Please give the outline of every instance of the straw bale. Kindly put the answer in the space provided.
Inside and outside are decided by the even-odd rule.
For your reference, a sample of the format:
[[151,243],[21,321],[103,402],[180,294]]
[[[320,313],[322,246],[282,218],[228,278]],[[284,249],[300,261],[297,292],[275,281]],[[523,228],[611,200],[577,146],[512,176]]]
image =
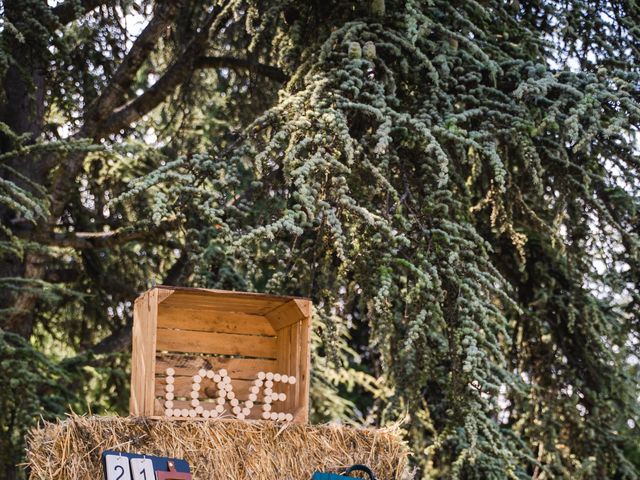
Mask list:
[[136,417],[88,417],[72,415],[68,419],[55,423],[46,423],[30,432],[27,454],[31,480],[93,480],[103,477],[100,461],[102,451],[110,450],[187,459],[195,479],[226,480],[308,480],[314,471],[338,471],[356,462],[370,465],[380,480],[396,480],[408,478],[407,467],[408,450],[392,430],[361,429],[336,425],[316,425],[290,424],[285,426],[269,422],[252,422],[232,420],[182,421]]

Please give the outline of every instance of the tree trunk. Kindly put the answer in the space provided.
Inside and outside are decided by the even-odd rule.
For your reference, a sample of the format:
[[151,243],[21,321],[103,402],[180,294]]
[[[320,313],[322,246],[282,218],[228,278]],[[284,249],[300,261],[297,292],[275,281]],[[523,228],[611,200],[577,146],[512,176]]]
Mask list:
[[[14,38],[10,46],[12,56],[14,61],[9,67],[3,80],[4,100],[0,107],[0,120],[9,126],[16,135],[29,134],[28,142],[34,142],[42,133],[44,122],[45,102],[44,104],[46,63],[41,50],[27,39],[23,44]],[[33,311],[37,298],[25,298],[20,300],[16,292],[3,287],[0,291],[0,311],[7,312],[0,316],[0,327],[19,334],[26,338],[30,336],[33,326]],[[0,258],[0,279],[11,278],[38,279],[42,277],[43,267],[35,254],[27,253],[22,259],[8,254]],[[45,184],[48,173],[49,166],[32,155],[21,155],[6,160],[6,165],[38,184]],[[19,0],[6,0],[4,4],[6,17],[13,24],[19,27],[25,24],[30,17],[42,10],[37,6],[27,7]],[[33,230],[34,226],[17,215],[14,211],[0,204],[0,222],[13,231]],[[0,151],[4,153],[13,150],[15,146],[13,140],[5,135],[0,135]],[[29,186],[8,171],[4,171],[3,176],[23,188],[31,190]]]

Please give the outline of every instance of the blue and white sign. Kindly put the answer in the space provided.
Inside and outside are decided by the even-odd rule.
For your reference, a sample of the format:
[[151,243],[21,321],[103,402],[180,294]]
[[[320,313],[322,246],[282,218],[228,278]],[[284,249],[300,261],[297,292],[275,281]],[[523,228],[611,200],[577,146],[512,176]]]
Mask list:
[[156,480],[156,472],[169,472],[169,464],[173,466],[175,472],[182,473],[190,473],[189,463],[184,460],[172,458],[151,456],[113,451],[106,451],[102,453],[102,457],[105,475],[105,480]]

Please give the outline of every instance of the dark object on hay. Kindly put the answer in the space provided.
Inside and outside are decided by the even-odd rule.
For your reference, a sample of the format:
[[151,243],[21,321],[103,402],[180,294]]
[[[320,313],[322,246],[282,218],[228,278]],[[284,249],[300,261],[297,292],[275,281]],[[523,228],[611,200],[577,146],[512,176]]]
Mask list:
[[376,480],[376,478],[372,471],[369,467],[362,465],[353,465],[346,470],[343,475],[328,473],[317,472],[313,474],[312,480],[338,480],[346,478],[353,478],[349,474],[355,471],[360,471],[365,472],[370,480]]

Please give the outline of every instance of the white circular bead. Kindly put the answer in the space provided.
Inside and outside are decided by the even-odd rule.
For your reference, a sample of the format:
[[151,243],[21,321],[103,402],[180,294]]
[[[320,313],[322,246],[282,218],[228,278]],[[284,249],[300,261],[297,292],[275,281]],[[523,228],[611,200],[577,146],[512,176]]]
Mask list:
[[278,414],[274,412],[271,412],[270,416],[271,420],[276,421],[277,421],[278,417]]
[[267,380],[264,385],[265,385],[265,387],[269,389],[273,388],[274,383],[273,382],[272,380]]
[[223,405],[227,402],[226,401],[225,397],[218,397],[217,400],[216,399],[218,405]]
[[285,393],[279,393],[278,396],[278,400],[281,401],[285,401],[287,397]]
[[208,370],[206,373],[207,378],[211,379],[214,378],[215,374],[213,370]]
[[202,379],[200,375],[194,375],[193,378],[193,382],[195,383],[199,383],[203,380]]
[[217,396],[225,398],[227,394],[227,392],[223,389],[217,391]]
[[231,392],[233,390],[233,386],[229,383],[224,385],[224,388],[227,392]]
[[247,416],[249,416],[251,412],[250,408],[246,408],[246,407],[242,409],[242,415]]
[[265,388],[263,392],[265,396],[271,396],[273,392],[271,388]]
[[289,384],[293,385],[296,384],[296,377],[292,376],[290,376],[289,379]]
[[196,405],[195,408],[195,410],[197,414],[201,414],[205,411],[202,405]]
[[198,407],[200,405],[200,401],[197,399],[192,399],[191,404],[194,407]]
[[165,413],[164,411],[166,417],[171,417],[173,414],[173,410],[170,408],[165,409]]
[[197,414],[195,410],[194,409],[190,409],[189,411],[189,415],[191,418],[195,418]]
[[213,381],[216,383],[221,382],[222,378],[221,377],[219,374],[214,374],[212,377]]
[[181,416],[185,417],[189,416],[189,410],[185,408],[181,410]]
[[238,399],[234,398],[230,400],[230,404],[233,408],[234,407],[239,405],[239,403]]
[[271,372],[270,372],[266,373],[266,374],[265,378],[270,381],[273,380],[274,376],[275,375]]
[[259,388],[258,386],[253,386],[252,388],[251,386],[250,392],[253,394],[258,394],[260,389]]
[[272,403],[272,399],[271,396],[266,396],[263,400],[264,403],[267,404],[268,404]]
[[251,393],[248,397],[250,401],[254,402],[257,401],[257,396],[258,395]]
[[193,383],[192,386],[192,390],[195,391],[199,391],[201,388],[201,384],[199,383]]
[[254,381],[254,385],[257,387],[262,387],[264,382],[262,382],[264,381],[263,380],[259,380],[259,379]]
[[207,373],[207,370],[203,369],[200,369],[198,373],[198,375],[202,378],[206,377]]
[[289,376],[285,374],[284,373],[281,377],[281,382],[286,383],[288,383],[289,379]]
[[266,412],[267,412],[271,411],[271,407],[272,408],[270,404],[263,404],[262,406],[262,410]]
[[222,405],[218,405],[215,407],[215,411],[221,414],[222,413],[225,411],[224,407]]
[[174,405],[173,402],[174,401],[168,400],[164,402],[164,404],[165,408],[170,409],[172,409]]
[[276,382],[280,382],[282,377],[280,373],[275,373],[273,379]]
[[174,394],[171,392],[169,392],[165,394],[166,401],[167,400],[173,400],[174,398]]
[[269,420],[270,418],[270,412],[266,411],[262,413],[262,418],[266,420]]
[[181,415],[181,411],[180,409],[177,409],[173,410],[173,416],[176,417],[180,417]]
[[231,400],[231,399],[235,399],[235,393],[233,391],[229,391],[226,395],[227,398]]
[[245,415],[241,413],[238,413],[236,416],[238,420],[243,420],[245,419]]
[[194,391],[190,392],[190,397],[193,399],[197,399],[199,396],[199,392],[197,391]]
[[165,380],[166,384],[173,384],[175,381],[175,377],[171,376],[167,376]]
[[203,410],[202,413],[202,417],[205,418],[209,418],[211,414],[210,411],[206,410]]
[[246,408],[250,408],[249,409],[253,408],[254,404],[254,402],[250,400],[246,400],[244,404]]
[[165,386],[165,390],[168,392],[173,392],[175,388],[176,387],[172,384],[168,384]]
[[218,373],[219,373],[220,376],[224,376],[223,377],[228,375],[228,373],[226,369],[220,369]]
[[287,413],[289,414],[286,414],[286,416],[285,420],[288,422],[294,421],[293,420],[293,415],[291,413]]
[[278,421],[284,421],[286,417],[286,414],[284,412],[280,412],[279,414],[278,412]]
[[175,370],[173,368],[169,367],[165,371],[168,376],[173,376],[175,374]]
[[237,415],[238,414],[240,413],[242,409],[238,406],[236,406],[232,408],[232,412]]
[[265,372],[262,372],[262,371],[258,373],[258,379],[260,380],[264,380],[266,376]]

